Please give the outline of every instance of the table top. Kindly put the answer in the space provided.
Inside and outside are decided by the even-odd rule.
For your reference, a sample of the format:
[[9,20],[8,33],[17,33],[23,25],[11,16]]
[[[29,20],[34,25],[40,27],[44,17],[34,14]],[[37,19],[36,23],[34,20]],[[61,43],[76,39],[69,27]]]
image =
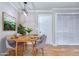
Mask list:
[[12,40],[15,40],[17,42],[25,42],[32,41],[36,41],[38,38],[38,36],[18,36],[20,37],[16,37],[16,38]]

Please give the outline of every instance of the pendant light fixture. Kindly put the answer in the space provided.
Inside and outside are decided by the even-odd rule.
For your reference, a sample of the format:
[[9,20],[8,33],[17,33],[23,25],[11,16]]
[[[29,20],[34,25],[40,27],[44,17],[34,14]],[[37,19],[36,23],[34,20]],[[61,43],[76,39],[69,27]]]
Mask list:
[[26,17],[28,13],[26,9],[27,2],[24,2],[24,6],[23,13]]

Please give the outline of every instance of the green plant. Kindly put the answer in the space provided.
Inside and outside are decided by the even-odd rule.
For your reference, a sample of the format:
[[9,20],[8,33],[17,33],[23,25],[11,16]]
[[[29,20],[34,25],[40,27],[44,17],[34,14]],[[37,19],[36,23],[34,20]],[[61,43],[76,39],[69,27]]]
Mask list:
[[5,21],[4,19],[4,30],[15,30],[16,28],[16,23],[11,21]]
[[25,30],[29,33],[33,32],[32,31],[32,28],[28,28]]
[[18,33],[23,34],[21,35],[25,35],[26,34],[26,30],[25,27],[24,27],[20,24],[19,23],[18,29]]
[[15,18],[5,13],[2,15],[4,15],[3,22],[4,28],[3,26],[4,31],[11,30],[13,31],[16,30],[16,23]]

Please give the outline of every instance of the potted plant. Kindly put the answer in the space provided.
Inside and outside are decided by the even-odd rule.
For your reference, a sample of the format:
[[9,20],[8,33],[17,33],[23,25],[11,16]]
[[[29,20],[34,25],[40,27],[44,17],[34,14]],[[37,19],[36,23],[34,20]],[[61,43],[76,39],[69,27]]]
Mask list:
[[29,28],[29,26],[26,30],[29,35],[32,31],[32,28]]
[[25,27],[20,24],[19,23],[18,30],[17,29],[18,33],[19,33],[23,35],[27,34],[26,33],[26,31]]

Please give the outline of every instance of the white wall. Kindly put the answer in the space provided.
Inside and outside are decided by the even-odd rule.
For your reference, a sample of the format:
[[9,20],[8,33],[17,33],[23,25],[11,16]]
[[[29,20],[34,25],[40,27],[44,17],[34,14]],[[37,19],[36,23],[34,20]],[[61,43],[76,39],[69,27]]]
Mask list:
[[2,12],[5,12],[12,16],[16,18],[16,24],[18,24],[17,20],[18,22],[18,14],[16,10],[7,2],[3,2],[3,4],[1,1],[0,6],[0,52],[4,52],[6,48],[5,43],[5,38],[4,37],[8,35],[11,35],[16,33],[16,31],[3,31],[2,26]]
[[37,30],[37,21],[35,12],[29,12],[26,17],[22,12],[20,15],[20,19],[19,23],[26,27],[26,28],[29,27],[30,27],[34,30],[31,32],[36,34],[37,33],[36,28]]
[[[26,18],[26,20],[27,24],[26,22],[26,27],[32,27],[33,30],[32,33],[37,33],[37,21],[35,12],[30,12],[30,13]],[[27,19],[27,17],[28,17],[28,18]]]

